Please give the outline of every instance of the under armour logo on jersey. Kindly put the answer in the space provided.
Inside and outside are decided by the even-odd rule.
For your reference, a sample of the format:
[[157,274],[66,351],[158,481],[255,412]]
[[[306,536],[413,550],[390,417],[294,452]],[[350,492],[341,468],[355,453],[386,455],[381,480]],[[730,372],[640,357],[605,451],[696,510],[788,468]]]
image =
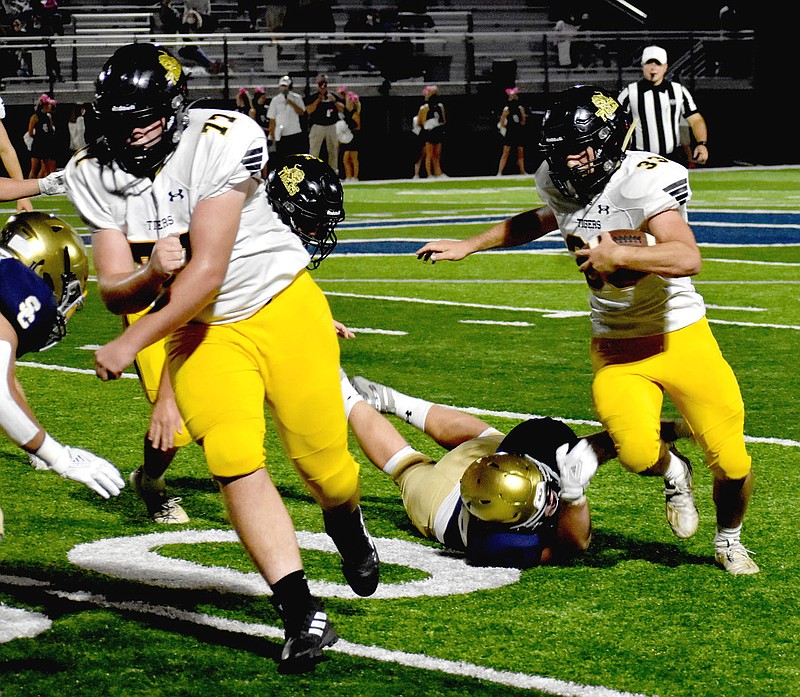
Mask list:
[[170,202],[174,202],[176,200],[184,200],[184,191],[181,187],[177,192],[171,192],[173,191],[168,192]]
[[242,160],[242,163],[247,170],[252,173],[255,174],[259,173],[262,168],[262,164],[263,148],[259,146],[251,149],[246,152]]
[[610,213],[610,206],[605,204],[599,204],[597,207],[597,212],[601,214],[609,215]]
[[19,311],[16,318],[19,325],[22,329],[28,329],[35,320],[36,314],[41,308],[41,304],[36,296],[31,295],[26,298],[19,305]]

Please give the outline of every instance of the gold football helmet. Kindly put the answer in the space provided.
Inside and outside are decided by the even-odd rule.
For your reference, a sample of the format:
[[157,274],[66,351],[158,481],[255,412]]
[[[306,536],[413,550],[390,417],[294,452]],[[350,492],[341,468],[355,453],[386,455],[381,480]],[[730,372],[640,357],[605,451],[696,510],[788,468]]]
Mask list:
[[60,314],[65,321],[82,305],[86,296],[89,265],[85,246],[81,238],[69,224],[54,215],[41,212],[22,212],[10,217],[0,233],[0,247],[25,264],[44,280],[54,293]]
[[558,505],[558,481],[549,468],[529,457],[504,453],[497,453],[476,459],[467,469],[461,479],[460,487],[462,503],[470,513],[481,520],[529,528],[534,527],[546,517],[552,516]]

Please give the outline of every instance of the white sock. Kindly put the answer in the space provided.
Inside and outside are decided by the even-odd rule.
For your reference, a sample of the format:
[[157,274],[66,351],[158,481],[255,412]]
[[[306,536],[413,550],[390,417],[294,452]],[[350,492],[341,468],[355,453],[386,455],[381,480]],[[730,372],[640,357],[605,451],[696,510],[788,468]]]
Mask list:
[[736,543],[740,542],[740,536],[742,528],[741,524],[733,528],[728,528],[718,527],[714,541],[716,546],[726,547],[731,543]]
[[425,432],[425,423],[428,413],[434,404],[429,401],[407,395],[396,390],[392,390],[395,404],[394,414],[421,431]]
[[392,475],[399,464],[400,460],[413,453],[416,452],[414,448],[409,445],[404,447],[392,456],[390,458],[383,467],[382,471],[388,475]]
[[683,477],[686,471],[686,466],[684,462],[673,453],[669,452],[670,460],[668,467],[663,476],[665,480],[672,481]]
[[345,372],[340,368],[340,381],[345,410],[346,417],[348,420],[352,409],[356,403],[364,400],[361,396],[355,389],[350,382]]

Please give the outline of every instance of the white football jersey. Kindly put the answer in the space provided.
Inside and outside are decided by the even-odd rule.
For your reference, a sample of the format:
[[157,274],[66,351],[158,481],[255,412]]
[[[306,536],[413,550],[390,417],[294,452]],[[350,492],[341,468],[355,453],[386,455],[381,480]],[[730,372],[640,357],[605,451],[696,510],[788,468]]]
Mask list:
[[[606,230],[629,229],[647,231],[649,218],[668,210],[677,210],[687,220],[686,205],[691,196],[687,168],[652,153],[635,151],[628,153],[601,193],[586,206],[561,194],[552,182],[547,161],[543,162],[535,175],[537,191],[556,217],[562,237],[572,253]],[[689,277],[667,278],[648,273],[631,287],[618,288],[606,282],[600,289],[590,288],[591,319],[593,335],[611,338],[626,338],[654,335],[677,330],[690,325],[702,318],[705,313],[704,300],[696,291]]]
[[[210,109],[191,109],[188,113],[188,122],[174,151],[152,181],[148,178],[138,178],[125,172],[115,163],[104,165],[80,150],[67,165],[65,176],[67,194],[90,230],[117,229],[125,234],[132,248],[150,248],[157,239],[189,231],[192,215],[199,201],[221,195],[252,176],[260,182],[256,190],[246,201],[225,278],[217,295],[193,320],[208,324],[228,323],[252,316],[274,296],[290,284],[297,274],[309,264],[310,258],[298,237],[280,220],[267,199],[261,171],[267,160],[267,146],[264,132],[251,117],[233,111]],[[143,256],[135,254],[137,261]]]

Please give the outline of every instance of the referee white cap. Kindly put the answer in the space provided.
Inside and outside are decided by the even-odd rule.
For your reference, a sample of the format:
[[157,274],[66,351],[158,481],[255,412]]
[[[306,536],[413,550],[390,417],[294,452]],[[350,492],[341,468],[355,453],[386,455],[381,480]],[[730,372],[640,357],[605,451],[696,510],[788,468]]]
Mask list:
[[667,54],[666,50],[658,46],[653,45],[645,48],[642,53],[641,64],[644,65],[650,61],[655,61],[661,64],[667,64]]

